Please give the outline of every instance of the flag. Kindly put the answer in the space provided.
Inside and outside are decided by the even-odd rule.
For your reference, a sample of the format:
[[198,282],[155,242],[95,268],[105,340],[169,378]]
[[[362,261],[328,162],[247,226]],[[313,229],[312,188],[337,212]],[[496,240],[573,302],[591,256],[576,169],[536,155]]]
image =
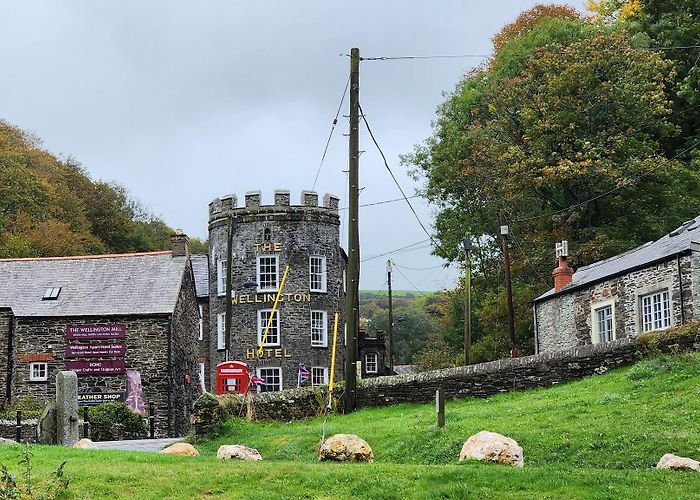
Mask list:
[[266,383],[266,380],[260,377],[259,377],[255,374],[250,374],[249,379],[249,384],[251,388],[254,388],[258,386]]
[[303,385],[309,378],[310,377],[310,373],[303,363],[298,364],[298,386]]

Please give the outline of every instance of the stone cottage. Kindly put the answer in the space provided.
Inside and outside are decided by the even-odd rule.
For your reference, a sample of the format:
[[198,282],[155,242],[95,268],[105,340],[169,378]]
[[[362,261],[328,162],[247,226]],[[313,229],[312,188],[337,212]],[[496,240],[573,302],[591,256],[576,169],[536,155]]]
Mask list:
[[697,318],[699,314],[695,298],[700,296],[700,217],[685,223],[669,234],[656,241],[647,243],[620,255],[574,270],[568,266],[566,252],[558,252],[559,265],[553,272],[555,287],[535,300],[533,304],[536,352],[547,352],[574,346],[611,341],[619,338],[634,337],[643,332],[662,330]]
[[0,399],[5,400],[26,396],[49,401],[55,394],[55,376],[59,370],[72,370],[78,373],[80,399],[86,403],[125,399],[128,377],[132,380],[140,376],[146,408],[154,403],[156,414],[156,435],[161,436],[180,436],[187,432],[193,403],[198,394],[197,341],[199,318],[192,266],[188,253],[186,235],[173,235],[172,251],[116,255],[0,260]]

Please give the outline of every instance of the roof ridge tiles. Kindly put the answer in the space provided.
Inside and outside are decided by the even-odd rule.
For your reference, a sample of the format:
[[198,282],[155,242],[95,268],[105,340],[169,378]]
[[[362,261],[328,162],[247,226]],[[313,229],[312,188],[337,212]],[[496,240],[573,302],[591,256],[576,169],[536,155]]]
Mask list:
[[36,261],[45,260],[78,260],[101,259],[129,257],[133,257],[150,256],[172,254],[172,250],[163,250],[165,251],[143,252],[112,254],[84,255],[74,256],[41,257],[19,258],[4,258],[0,259],[0,262]]

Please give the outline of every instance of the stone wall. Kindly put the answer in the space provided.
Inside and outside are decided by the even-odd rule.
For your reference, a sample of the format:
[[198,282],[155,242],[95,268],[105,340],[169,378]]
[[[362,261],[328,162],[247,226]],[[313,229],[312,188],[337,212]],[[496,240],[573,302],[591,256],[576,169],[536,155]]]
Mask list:
[[[539,352],[547,352],[574,346],[588,345],[594,342],[593,333],[593,310],[603,305],[612,304],[614,317],[614,333],[616,339],[636,337],[641,330],[640,317],[640,296],[668,287],[672,309],[672,327],[694,319],[695,313],[693,305],[694,297],[698,292],[698,279],[693,279],[693,272],[697,274],[698,264],[698,255],[685,255],[680,258],[680,280],[678,269],[678,262],[675,256],[665,261],[612,278],[589,286],[562,292],[548,299],[535,303],[534,307],[537,348]],[[681,287],[683,296],[681,307]]]
[[204,299],[200,298],[198,301],[198,306],[201,306],[202,316],[202,338],[198,342],[198,354],[197,363],[204,363],[204,383],[206,391],[213,391],[215,387],[215,379],[211,376],[216,368],[211,366],[210,359],[211,331],[210,322],[209,303],[208,298]]
[[13,317],[12,310],[7,308],[0,308],[0,404],[4,404],[9,399],[7,383],[8,366],[10,342],[13,324]]
[[[303,362],[310,371],[312,367],[330,367],[334,314],[340,310],[336,366],[336,379],[343,376],[344,358],[344,300],[343,274],[345,263],[340,244],[337,198],[327,195],[321,207],[315,192],[303,192],[301,205],[291,205],[288,191],[276,191],[273,205],[265,205],[259,192],[246,194],[245,207],[237,207],[237,199],[234,195],[215,200],[210,204],[209,221],[210,302],[210,375],[213,383],[215,366],[224,360],[224,351],[217,346],[217,316],[225,312],[225,299],[217,290],[217,262],[226,259],[228,225],[229,217],[233,218],[234,230],[233,245],[232,286],[237,303],[233,305],[230,359],[247,362],[252,372],[258,367],[278,367],[282,369],[283,389],[297,386],[297,366]],[[275,293],[259,293],[254,289],[243,289],[243,283],[256,277],[257,255],[277,255],[280,281],[286,265],[291,268],[283,291],[283,299],[278,306],[281,337],[280,345],[265,350],[262,359],[251,355],[258,347],[258,309],[272,309]],[[326,256],[327,292],[310,292],[309,259],[311,255]],[[324,347],[311,347],[311,310],[327,311],[328,346]]]

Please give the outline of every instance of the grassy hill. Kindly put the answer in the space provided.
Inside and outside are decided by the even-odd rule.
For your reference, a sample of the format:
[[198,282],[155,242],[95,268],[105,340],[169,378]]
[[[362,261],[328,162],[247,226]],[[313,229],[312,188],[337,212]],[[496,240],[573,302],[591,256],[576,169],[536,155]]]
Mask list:
[[[192,459],[140,454],[34,447],[36,469],[43,472],[67,459],[66,472],[75,478],[71,490],[74,498],[417,498],[687,498],[700,496],[700,474],[660,471],[652,469],[665,452],[700,458],[700,353],[671,358],[663,357],[643,361],[634,366],[552,388],[504,394],[483,400],[461,400],[447,403],[445,429],[435,428],[434,405],[407,405],[361,410],[349,416],[330,416],[325,425],[326,436],[338,432],[354,432],[367,440],[374,449],[376,464],[319,463],[314,450],[324,426],[323,418],[291,423],[248,423],[237,420],[229,421],[220,436],[196,444],[202,456]],[[524,449],[525,469],[473,462],[459,463],[457,458],[463,442],[479,430],[492,430],[515,438]],[[241,443],[257,448],[265,458],[260,464],[216,461],[216,449],[223,444]],[[0,447],[0,462],[15,465],[17,447]]]

